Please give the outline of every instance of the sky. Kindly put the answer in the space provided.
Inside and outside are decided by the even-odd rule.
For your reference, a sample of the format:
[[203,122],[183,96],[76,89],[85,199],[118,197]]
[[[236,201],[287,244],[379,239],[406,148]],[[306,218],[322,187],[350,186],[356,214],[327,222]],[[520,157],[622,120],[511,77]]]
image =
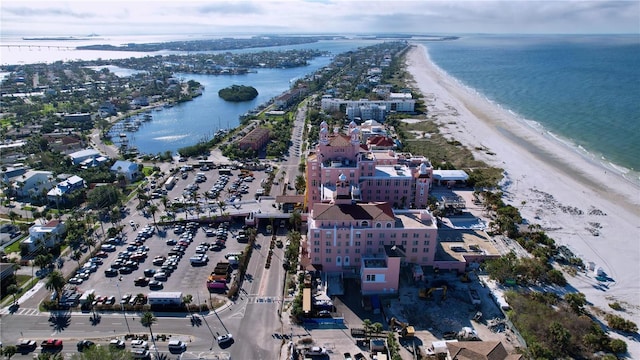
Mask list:
[[474,1],[388,0],[384,1],[366,0],[257,0],[235,1],[209,0],[164,1],[136,0],[83,0],[61,1],[1,0],[0,5],[0,28],[2,36],[27,35],[51,36],[118,35],[236,34],[376,34],[391,33],[433,34],[496,33],[538,34],[543,33],[566,34],[582,33],[595,34],[623,33],[640,34],[640,1],[584,1],[580,0],[538,1]]

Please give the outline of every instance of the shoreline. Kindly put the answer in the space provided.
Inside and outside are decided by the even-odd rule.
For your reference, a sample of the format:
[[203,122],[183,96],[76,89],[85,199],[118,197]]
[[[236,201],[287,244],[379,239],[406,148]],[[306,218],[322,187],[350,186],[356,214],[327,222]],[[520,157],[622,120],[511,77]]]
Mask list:
[[[505,202],[519,208],[524,219],[530,224],[540,224],[543,230],[560,245],[567,246],[588,265],[600,267],[614,280],[605,288],[599,287],[591,271],[567,278],[570,284],[566,289],[583,292],[592,304],[606,311],[610,310],[607,304],[616,301],[622,303],[626,310],[622,315],[637,323],[640,321],[640,285],[637,280],[639,272],[637,264],[640,259],[640,231],[637,225],[640,221],[640,186],[604,165],[596,156],[584,154],[544,128],[539,128],[459,82],[432,62],[424,45],[416,43],[406,56],[407,71],[413,76],[413,85],[422,93],[427,109],[427,116],[438,125],[440,132],[445,136],[459,141],[473,151],[475,158],[505,170],[505,178],[501,184]],[[629,342],[629,350],[635,352],[640,350],[638,343]]]

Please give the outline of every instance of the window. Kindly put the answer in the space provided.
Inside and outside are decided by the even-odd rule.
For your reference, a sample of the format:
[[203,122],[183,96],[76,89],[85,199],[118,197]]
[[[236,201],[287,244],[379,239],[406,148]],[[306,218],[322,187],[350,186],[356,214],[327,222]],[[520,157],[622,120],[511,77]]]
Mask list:
[[369,226],[368,221],[362,221],[361,224],[362,227],[367,227]]
[[402,233],[402,237],[401,235],[402,238],[407,238],[408,236],[408,234],[406,233]]
[[325,260],[326,263],[331,263],[332,262],[332,258],[331,257],[327,257]]
[[359,241],[355,241],[355,245],[356,247],[360,247],[361,246],[361,242]]
[[357,248],[355,250],[356,255],[357,254],[361,253],[361,249]]
[[356,233],[355,236],[357,239],[361,238],[361,234],[360,233]]
[[411,243],[415,246],[417,246],[419,242],[417,241],[419,240],[415,240]]
[[366,276],[366,280],[364,281],[371,282],[375,282],[375,274],[367,274]]
[[354,262],[357,263],[361,262],[360,261],[360,258],[356,258],[358,257],[354,258]]
[[366,243],[367,246],[372,246],[373,242],[370,240],[369,239]]
[[382,224],[378,222],[377,224],[376,222],[376,228],[381,228],[382,226]]
[[428,233],[424,233],[424,237],[427,238],[431,237],[430,236],[430,234]]
[[326,254],[330,254],[332,249],[330,248],[326,249],[325,250]]
[[429,248],[423,248],[423,253],[428,253],[429,252]]
[[342,236],[339,232],[337,235],[338,240],[339,239],[343,238],[342,237]]
[[315,246],[319,246],[320,245],[320,241],[319,240],[315,240],[314,243]]
[[336,258],[336,265],[340,266],[342,263],[341,258],[342,257],[338,256]]
[[390,235],[391,238],[396,238],[397,233],[396,235],[396,233],[391,233],[391,237]]
[[315,232],[314,234],[314,238],[319,238],[320,237],[320,233],[319,232]]
[[384,246],[384,240],[380,240],[379,242],[379,246]]
[[314,248],[314,251],[312,252],[316,253],[320,253],[320,248]]
[[416,248],[412,248],[411,251],[413,253],[417,253],[418,251],[418,249]]
[[330,241],[326,241],[325,244],[325,246],[329,247],[330,245],[331,247],[331,242]]
[[320,258],[318,257],[314,257],[314,262],[316,263],[320,262]]
[[371,233],[367,233],[367,238],[372,238],[373,236],[373,234]]
[[418,238],[419,236],[419,234],[418,233],[414,233],[413,236],[413,238]]
[[386,224],[386,226],[387,228],[391,228],[391,223],[390,222]]
[[425,240],[423,243],[423,245],[427,246],[431,243],[430,242],[429,240]]
[[384,233],[380,233],[379,236],[380,239],[384,239],[385,238],[385,234]]
[[[345,254],[349,254],[349,248],[346,248],[345,250]],[[345,257],[345,263],[347,261],[348,257]]]

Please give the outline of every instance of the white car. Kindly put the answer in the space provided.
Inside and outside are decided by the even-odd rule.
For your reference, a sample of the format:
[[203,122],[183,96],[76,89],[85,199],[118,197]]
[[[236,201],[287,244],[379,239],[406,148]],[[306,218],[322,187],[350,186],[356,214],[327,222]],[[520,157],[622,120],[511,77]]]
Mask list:
[[324,348],[316,346],[312,347],[304,353],[307,355],[325,355],[327,354],[327,350]]
[[132,340],[130,344],[131,347],[133,348],[144,349],[148,349],[148,345],[147,341],[141,340]]
[[232,341],[233,339],[233,338],[232,334],[228,333],[228,334],[218,336],[217,339],[218,344],[220,345],[225,344]]

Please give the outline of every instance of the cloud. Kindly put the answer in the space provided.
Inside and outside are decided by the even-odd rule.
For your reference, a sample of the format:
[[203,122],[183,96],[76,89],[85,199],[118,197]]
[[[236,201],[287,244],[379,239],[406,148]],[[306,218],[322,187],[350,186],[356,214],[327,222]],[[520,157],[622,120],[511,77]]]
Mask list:
[[229,33],[239,32],[308,33],[462,33],[481,32],[510,33],[616,33],[640,33],[640,1],[526,1],[522,0],[506,1],[444,1],[410,0],[385,1],[379,0],[255,0],[233,1],[191,0],[186,1],[112,0],[49,2],[25,0],[3,0],[0,4],[2,33],[58,34],[62,32],[114,34]]

